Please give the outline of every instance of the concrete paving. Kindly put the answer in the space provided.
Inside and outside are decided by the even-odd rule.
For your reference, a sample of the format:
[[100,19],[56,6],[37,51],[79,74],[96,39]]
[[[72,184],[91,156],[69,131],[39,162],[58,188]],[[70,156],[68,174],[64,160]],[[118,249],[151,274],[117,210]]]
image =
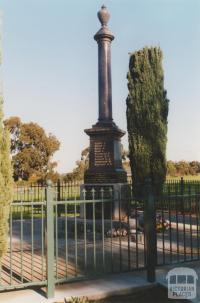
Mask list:
[[[64,298],[68,299],[72,296],[86,296],[90,299],[99,299],[114,295],[130,294],[131,293],[144,290],[144,288],[150,288],[155,287],[156,283],[148,283],[146,280],[146,271],[142,270],[140,271],[136,271],[129,273],[110,275],[102,278],[86,281],[82,281],[60,285],[57,286],[55,292],[55,299],[47,299],[40,293],[34,290],[30,289],[19,290],[2,293],[0,293],[0,303],[46,303],[63,302]],[[158,283],[166,287],[167,287],[167,283],[166,276],[169,270],[175,267],[187,267],[192,268],[196,271],[199,278],[197,282],[197,298],[191,301],[195,303],[200,302],[200,262],[193,262],[183,263],[178,265],[176,264],[168,266],[158,267],[156,271],[157,283]]]
[[[167,287],[167,283],[166,276],[169,270],[176,267],[186,267],[191,268],[195,270],[198,276],[197,285],[197,295],[196,299],[193,299],[189,302],[199,303],[200,301],[200,261],[195,261],[191,262],[188,262],[171,265],[167,266],[163,266],[157,269],[156,272],[157,282],[165,287]],[[181,303],[181,299],[180,302]]]
[[134,272],[130,273],[127,273],[112,275],[102,278],[93,280],[70,283],[57,286],[55,292],[55,299],[47,299],[41,294],[31,289],[11,291],[10,292],[0,293],[0,303],[44,303],[63,302],[64,298],[69,299],[73,296],[81,297],[85,296],[92,300],[104,298],[110,296],[116,295],[129,294],[133,292],[139,291],[145,288],[150,288],[155,285],[147,282],[144,277],[144,272]]

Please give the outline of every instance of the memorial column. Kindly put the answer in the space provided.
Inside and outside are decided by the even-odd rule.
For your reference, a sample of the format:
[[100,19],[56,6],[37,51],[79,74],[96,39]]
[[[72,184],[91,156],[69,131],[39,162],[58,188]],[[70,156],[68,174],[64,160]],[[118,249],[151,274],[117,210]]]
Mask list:
[[109,20],[110,15],[105,6],[102,6],[101,10],[98,13],[98,17],[100,21],[102,26],[100,30],[98,31],[94,37],[98,44],[98,79],[99,101],[99,122],[108,122],[112,121],[112,100],[111,65],[111,43],[114,38],[113,34],[109,31],[107,24]]

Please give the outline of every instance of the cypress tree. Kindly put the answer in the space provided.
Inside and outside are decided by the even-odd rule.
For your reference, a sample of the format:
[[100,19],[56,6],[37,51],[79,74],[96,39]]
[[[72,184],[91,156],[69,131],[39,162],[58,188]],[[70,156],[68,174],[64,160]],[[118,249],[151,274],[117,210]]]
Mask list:
[[129,155],[132,174],[134,194],[140,196],[143,192],[144,184],[146,178],[151,178],[154,192],[158,194],[162,191],[162,187],[166,176],[166,154],[167,132],[168,102],[166,90],[164,88],[164,75],[162,67],[162,52],[160,48],[154,47],[150,48],[147,47],[135,52],[130,55],[129,68],[127,76],[129,93],[126,101],[127,105],[127,124],[129,143]]
[[[12,171],[10,155],[10,142],[9,131],[4,127],[3,122],[3,98],[0,94],[0,260],[7,249],[8,226],[9,213],[10,207],[10,203],[12,199],[12,192],[13,186],[12,175]],[[1,65],[1,60],[0,63]]]

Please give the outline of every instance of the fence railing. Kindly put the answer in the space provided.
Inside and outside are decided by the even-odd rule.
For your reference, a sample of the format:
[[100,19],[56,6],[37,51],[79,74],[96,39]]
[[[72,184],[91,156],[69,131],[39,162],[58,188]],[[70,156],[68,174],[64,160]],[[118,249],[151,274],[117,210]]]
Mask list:
[[[167,197],[169,193],[171,196],[175,196],[179,195],[183,196],[200,194],[200,181],[190,180],[186,180],[182,178],[178,180],[167,180],[164,184],[163,190],[163,194]],[[23,201],[39,201],[44,198],[44,190],[45,186],[39,183],[29,184],[23,186],[19,185],[15,185],[14,190],[14,201],[18,202]],[[78,180],[63,182],[59,180],[57,182],[52,184],[52,186],[57,194],[57,200],[61,201],[73,199],[76,197],[76,199],[80,199],[80,190],[84,181]],[[128,183],[130,187],[133,187],[134,185],[130,180]]]
[[7,253],[1,261],[0,272],[0,290],[19,288],[30,286],[47,286],[47,294],[49,298],[53,296],[55,284],[103,274],[136,270],[140,268],[147,269],[147,276],[149,281],[155,281],[155,266],[183,262],[200,259],[200,182],[165,182],[163,193],[156,197],[152,193],[151,186],[147,186],[146,195],[140,199],[131,197],[129,184],[125,188],[129,194],[125,195],[118,189],[117,194],[112,186],[86,189],[78,183],[74,184],[64,183],[49,185],[45,187],[40,186],[20,187],[16,188],[15,198],[10,207],[9,236],[9,248]]
[[[145,266],[144,244],[143,233],[137,230],[139,223],[137,216],[134,220],[134,231],[129,228],[129,216],[127,212],[126,218],[122,217],[122,196],[120,192],[115,194],[112,187],[87,190],[84,189],[79,192],[75,189],[69,192],[69,196],[65,195],[65,200],[58,200],[58,196],[57,191],[53,185],[46,188],[40,187],[40,201],[36,201],[32,187],[28,195],[28,188],[20,192],[20,201],[15,201],[11,204],[10,219],[9,250],[2,260],[0,268],[0,290],[19,288],[30,286],[47,286],[47,296],[52,298],[55,284],[108,273],[112,273],[128,271]],[[131,236],[135,238],[131,242]]]
[[[14,188],[14,196],[13,201],[15,202],[25,201],[23,202],[30,201],[40,201],[45,198],[44,197],[45,193],[44,188],[45,190],[45,185],[34,183],[36,184],[28,184],[23,186],[19,185],[15,185]],[[67,199],[73,199],[76,197],[77,199],[80,198],[80,190],[81,186],[83,183],[83,181],[75,181],[61,182],[60,180],[57,182],[52,184],[52,188],[53,187],[59,201],[63,201]]]
[[193,188],[189,182],[182,193],[175,188],[175,191],[168,186],[168,191],[159,197],[155,197],[156,213],[158,229],[157,236],[157,264],[159,265],[176,263],[197,260],[199,260],[200,254],[200,242],[199,238],[200,232],[200,199],[199,184],[191,184],[195,186]]

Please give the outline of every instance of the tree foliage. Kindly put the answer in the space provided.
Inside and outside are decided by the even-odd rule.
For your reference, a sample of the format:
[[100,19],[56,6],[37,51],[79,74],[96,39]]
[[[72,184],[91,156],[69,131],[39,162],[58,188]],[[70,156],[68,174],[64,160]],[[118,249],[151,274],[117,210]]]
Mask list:
[[77,180],[83,180],[84,178],[84,174],[87,168],[88,168],[89,162],[89,147],[88,147],[83,150],[82,149],[81,155],[81,159],[76,161],[76,166],[73,170],[72,172],[68,173],[64,176],[64,180],[66,181]]
[[10,143],[9,132],[4,128],[3,123],[3,99],[0,95],[0,259],[7,249],[8,220],[9,216],[10,203],[12,199],[13,185],[12,175],[12,171],[10,155]]
[[49,174],[52,175],[57,164],[56,162],[52,162],[52,157],[55,152],[59,149],[60,143],[54,135],[50,134],[47,135],[42,127],[37,124],[32,122],[28,123],[23,123],[19,117],[11,117],[4,121],[5,127],[9,129],[11,136],[11,152],[13,164],[14,174],[14,180],[17,181],[20,179],[25,180],[29,180],[33,181],[42,180]]
[[185,161],[181,160],[183,161],[172,162],[174,161],[167,161],[167,175],[173,177],[183,176],[190,175],[196,175],[200,173],[200,162],[198,161],[193,161],[189,162]]
[[129,154],[133,180],[134,184],[135,194],[141,195],[144,183],[146,178],[151,178],[152,184],[156,184],[153,189],[158,192],[162,189],[162,185],[166,176],[166,154],[167,132],[168,101],[164,87],[164,78],[162,66],[162,51],[156,47],[148,48],[146,47],[141,50],[132,53],[130,57],[129,68],[127,76],[129,93],[127,99],[127,123],[129,142]]

